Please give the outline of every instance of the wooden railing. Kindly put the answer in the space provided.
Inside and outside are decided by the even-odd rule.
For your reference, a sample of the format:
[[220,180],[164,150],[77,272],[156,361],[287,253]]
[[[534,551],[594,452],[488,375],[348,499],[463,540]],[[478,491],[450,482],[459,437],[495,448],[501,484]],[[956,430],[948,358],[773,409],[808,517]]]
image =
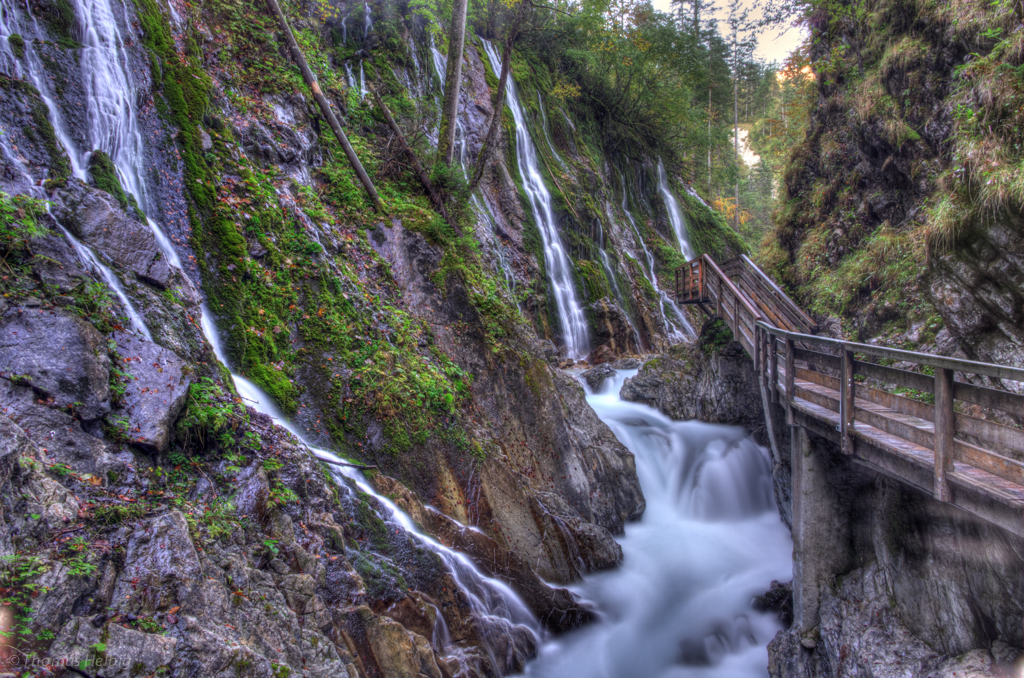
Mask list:
[[[814,322],[745,256],[720,265],[706,254],[676,271],[676,299],[681,304],[697,304],[705,313],[721,317],[752,358],[761,384],[766,421],[777,457],[770,404],[784,407],[788,425],[805,427],[835,442],[844,454],[853,456],[858,462],[933,494],[937,500],[951,503],[1024,536],[1024,431],[1014,426],[1024,418],[1024,394],[1024,369],[951,358],[814,336]],[[979,378],[1014,383],[1008,390],[979,385]]]

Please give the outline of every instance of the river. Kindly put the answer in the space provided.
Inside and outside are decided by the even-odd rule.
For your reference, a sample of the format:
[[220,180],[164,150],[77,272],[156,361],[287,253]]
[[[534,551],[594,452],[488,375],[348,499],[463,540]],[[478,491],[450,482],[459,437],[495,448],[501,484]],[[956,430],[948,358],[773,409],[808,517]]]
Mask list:
[[620,542],[624,553],[624,563],[616,570],[586,577],[573,591],[601,611],[601,622],[544,643],[537,660],[527,666],[526,675],[547,678],[603,678],[762,677],[767,675],[767,643],[782,627],[773,615],[753,612],[750,600],[768,589],[772,580],[789,581],[792,576],[792,540],[774,505],[769,453],[738,428],[695,422],[675,422],[651,407],[621,400],[618,394],[625,379],[634,375],[634,371],[620,371],[586,399],[602,419],[635,455],[638,474],[648,505],[641,521],[628,525]]

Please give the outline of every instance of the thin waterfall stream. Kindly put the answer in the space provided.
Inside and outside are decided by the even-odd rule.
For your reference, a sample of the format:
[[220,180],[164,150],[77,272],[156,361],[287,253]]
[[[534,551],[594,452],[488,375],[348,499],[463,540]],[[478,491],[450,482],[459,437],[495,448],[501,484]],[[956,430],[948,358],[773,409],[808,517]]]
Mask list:
[[618,394],[624,381],[637,372],[617,371],[596,394],[588,391],[588,402],[621,442],[635,454],[637,471],[648,506],[641,521],[626,526],[626,535],[619,539],[625,558],[619,569],[586,577],[573,593],[597,606],[602,621],[544,644],[537,660],[528,664],[524,675],[548,678],[760,678],[766,675],[768,642],[782,626],[773,615],[753,611],[750,601],[768,589],[772,580],[787,581],[792,577],[792,541],[774,502],[769,453],[753,441],[742,429],[693,421],[675,422],[651,407],[621,400]]
[[[540,168],[536,149],[530,134],[525,109],[518,95],[514,79],[510,76],[507,81],[506,102],[513,114],[516,124],[516,146],[517,162],[524,189],[528,198],[533,216],[543,241],[545,264],[552,294],[555,299],[562,336],[569,358],[584,358],[589,351],[589,340],[586,318],[577,297],[573,277],[572,264],[564,247],[555,218],[552,197],[545,184]],[[481,40],[494,73],[501,73],[501,59],[491,41]]]

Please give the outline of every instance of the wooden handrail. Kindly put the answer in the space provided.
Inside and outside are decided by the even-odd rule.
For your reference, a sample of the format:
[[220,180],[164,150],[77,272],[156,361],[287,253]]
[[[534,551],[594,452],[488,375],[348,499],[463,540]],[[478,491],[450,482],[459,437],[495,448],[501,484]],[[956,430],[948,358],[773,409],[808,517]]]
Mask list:
[[859,343],[788,331],[760,321],[760,328],[781,339],[789,339],[803,343],[825,346],[842,351],[846,351],[904,362],[912,362],[940,369],[949,369],[965,373],[970,373],[1013,381],[1024,382],[1024,369],[974,361],[938,356],[930,354]]
[[728,276],[725,275],[711,257],[705,254],[701,257],[706,265],[710,267],[713,272],[719,276],[723,283],[736,297],[751,316],[755,323],[763,320],[762,316],[743,293],[738,289]]
[[764,284],[770,288],[776,301],[780,303],[803,320],[809,330],[813,332],[817,329],[817,324],[770,278],[751,260],[745,255],[740,255],[740,260],[750,269],[755,273]]

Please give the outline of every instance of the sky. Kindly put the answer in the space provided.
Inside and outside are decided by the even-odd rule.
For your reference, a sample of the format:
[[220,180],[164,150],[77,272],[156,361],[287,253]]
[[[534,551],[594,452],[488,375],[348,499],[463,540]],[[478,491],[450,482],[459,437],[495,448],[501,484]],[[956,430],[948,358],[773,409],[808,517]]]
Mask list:
[[[780,26],[766,31],[758,36],[758,45],[755,53],[756,57],[767,62],[773,61],[782,62],[802,42],[804,29],[785,26]],[[669,0],[651,0],[656,10],[672,14],[673,9]],[[719,20],[724,19],[725,11],[720,9],[718,13]],[[744,4],[749,6],[754,4],[752,0],[745,0]],[[724,26],[719,27],[720,32],[725,32]],[[759,16],[760,12],[755,10],[754,15]]]

